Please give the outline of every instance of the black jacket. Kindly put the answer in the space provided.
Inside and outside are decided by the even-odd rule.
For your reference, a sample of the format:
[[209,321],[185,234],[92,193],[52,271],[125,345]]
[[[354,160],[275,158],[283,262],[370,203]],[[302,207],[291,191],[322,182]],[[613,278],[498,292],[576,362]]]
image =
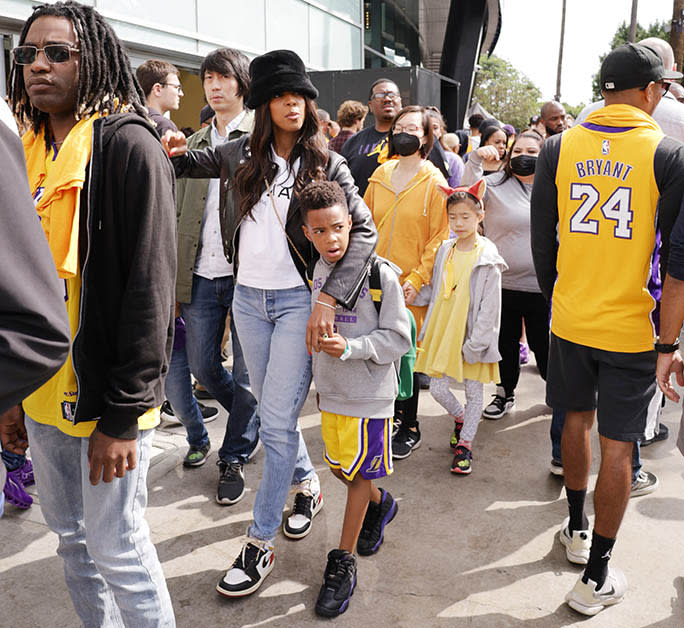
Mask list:
[[175,181],[172,167],[151,124],[135,114],[118,114],[99,119],[94,123],[92,153],[80,202],[79,248],[82,282],[79,326],[73,342],[73,363],[78,385],[78,395],[74,410],[74,423],[99,418],[97,430],[114,437],[130,439],[136,437],[138,416],[163,402],[163,379],[167,371],[172,347],[175,298],[176,254]]
[[67,359],[70,343],[70,330],[64,302],[64,284],[58,277],[51,253],[36,214],[28,185],[24,153],[20,140],[6,125],[0,122],[0,151],[3,156],[3,164],[0,170],[0,266],[2,270],[0,277],[0,413],[19,403],[52,376]]
[[[377,233],[369,210],[361,198],[344,158],[330,150],[326,173],[328,180],[337,181],[345,193],[352,218],[351,238],[346,254],[336,265],[322,289],[327,294],[335,298],[337,302],[347,309],[353,308],[369,268],[369,262],[377,241]],[[177,177],[206,178],[220,178],[220,217],[224,252],[228,260],[232,262],[237,277],[239,242],[239,198],[232,182],[236,168],[250,158],[249,135],[214,147],[189,151],[185,155],[172,158]],[[307,266],[318,257],[318,253],[303,232],[298,199],[294,195],[289,206],[285,228],[290,239],[306,263],[304,265],[288,241],[288,245],[292,259],[305,284]]]

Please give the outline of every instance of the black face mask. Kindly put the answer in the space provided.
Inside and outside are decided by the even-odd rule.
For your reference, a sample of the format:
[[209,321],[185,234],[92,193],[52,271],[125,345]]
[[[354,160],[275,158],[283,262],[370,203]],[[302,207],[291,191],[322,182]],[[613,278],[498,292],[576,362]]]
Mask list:
[[414,154],[420,147],[420,139],[414,135],[404,132],[392,134],[392,146],[395,153],[401,156],[408,156]]
[[518,155],[510,160],[510,164],[512,172],[520,176],[528,176],[534,174],[537,160],[537,156],[527,155]]

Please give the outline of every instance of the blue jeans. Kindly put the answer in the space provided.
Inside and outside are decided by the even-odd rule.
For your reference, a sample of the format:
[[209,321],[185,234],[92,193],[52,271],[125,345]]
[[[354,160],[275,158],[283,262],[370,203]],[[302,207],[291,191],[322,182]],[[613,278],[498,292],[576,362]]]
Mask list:
[[311,380],[311,357],[308,353],[305,342],[306,327],[311,311],[311,295],[305,286],[279,290],[264,290],[247,287],[237,284],[233,304],[233,315],[243,346],[252,388],[259,404],[259,414],[261,419],[260,436],[265,449],[265,458],[263,476],[257,492],[254,508],[254,522],[247,534],[262,540],[272,541],[282,521],[282,513],[291,484],[297,484],[315,475],[298,423],[299,414],[307,395]]
[[174,348],[165,384],[165,396],[170,403],[175,414],[186,429],[188,442],[190,446],[203,447],[209,443],[209,437],[203,421],[203,417],[192,390],[191,375],[185,346],[179,349]]
[[42,511],[48,525],[59,537],[58,553],[64,561],[65,580],[76,611],[84,626],[113,627],[175,627],[174,614],[163,573],[144,516],[147,500],[146,478],[150,459],[154,430],[140,431],[137,441],[137,466],[122,478],[92,486],[89,481],[88,452],[89,439],[67,436],[55,427],[38,423],[26,416],[26,426],[31,446],[35,477]]
[[182,305],[182,314],[186,324],[186,351],[191,372],[229,413],[224,439],[218,455],[223,462],[229,463],[236,462],[245,463],[256,446],[258,439],[259,418],[257,412],[257,402],[250,388],[250,379],[235,324],[231,315],[231,337],[233,353],[233,364],[232,375],[223,367],[220,346],[225,327],[226,314],[232,309],[234,286],[232,275],[210,280],[194,274],[191,303]]
[[[12,452],[8,451],[3,448],[0,454],[3,463],[7,471],[12,471],[17,469],[23,466],[26,460],[26,456],[22,454],[16,454]],[[0,490],[2,490],[1,486]]]
[[[561,448],[561,440],[566,414],[565,410],[554,409],[552,412],[552,420],[550,430],[550,435],[552,446],[552,456],[554,460],[562,461]],[[635,441],[632,456],[632,481],[633,483],[642,467],[640,457],[640,443]]]

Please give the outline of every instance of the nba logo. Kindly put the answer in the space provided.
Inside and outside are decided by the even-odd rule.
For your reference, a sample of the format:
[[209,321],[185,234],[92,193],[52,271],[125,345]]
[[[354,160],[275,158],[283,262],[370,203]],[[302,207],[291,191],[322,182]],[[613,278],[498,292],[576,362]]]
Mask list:
[[606,139],[602,140],[602,154],[605,155],[609,154],[610,150],[610,141]]

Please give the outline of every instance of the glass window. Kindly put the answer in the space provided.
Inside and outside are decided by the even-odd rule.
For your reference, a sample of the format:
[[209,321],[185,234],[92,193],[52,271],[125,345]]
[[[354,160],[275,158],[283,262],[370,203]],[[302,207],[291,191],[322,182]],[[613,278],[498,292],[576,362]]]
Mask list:
[[196,21],[195,14],[195,2],[188,2],[188,0],[98,0],[97,5],[98,10],[110,12],[133,19],[148,21],[156,24],[170,26],[195,32]]
[[266,49],[265,32],[265,19],[264,0],[251,0],[247,2],[232,2],[228,4],[223,0],[202,0],[198,2],[199,18],[198,32],[202,35],[215,37],[220,40],[230,42],[230,45],[236,47],[243,46],[249,50],[253,50],[259,52]]
[[298,0],[266,0],[266,50],[285,49],[293,50],[301,57],[305,64],[309,64],[308,32],[309,28],[309,6]]
[[310,41],[311,65],[326,70],[352,69],[361,67],[361,29],[354,26],[320,10],[310,7],[310,29],[309,33]]
[[318,0],[320,4],[349,18],[357,23],[361,23],[362,8],[363,0]]

